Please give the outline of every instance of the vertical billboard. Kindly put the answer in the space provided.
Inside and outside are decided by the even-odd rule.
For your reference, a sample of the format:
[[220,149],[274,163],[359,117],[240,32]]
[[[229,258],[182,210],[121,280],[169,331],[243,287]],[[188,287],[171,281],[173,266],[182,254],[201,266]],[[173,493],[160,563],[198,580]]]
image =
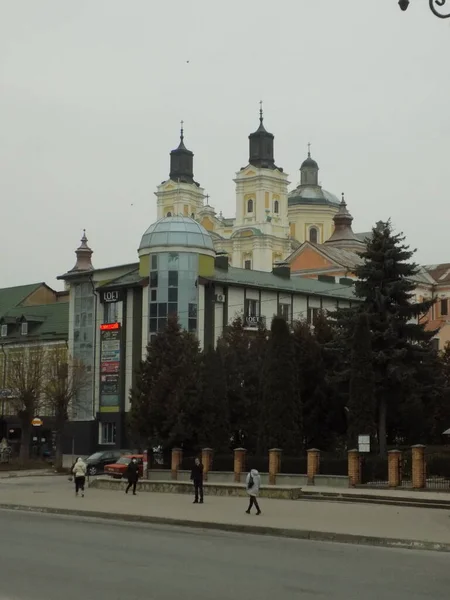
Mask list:
[[100,325],[100,403],[99,412],[120,412],[120,372],[121,350],[121,331],[119,323],[109,323]]

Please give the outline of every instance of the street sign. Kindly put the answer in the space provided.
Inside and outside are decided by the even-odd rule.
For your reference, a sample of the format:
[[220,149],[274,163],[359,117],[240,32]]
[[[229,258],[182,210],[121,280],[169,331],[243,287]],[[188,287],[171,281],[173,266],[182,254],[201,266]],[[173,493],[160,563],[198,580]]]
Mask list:
[[31,423],[33,427],[39,427],[43,425],[43,421],[39,418],[34,418]]

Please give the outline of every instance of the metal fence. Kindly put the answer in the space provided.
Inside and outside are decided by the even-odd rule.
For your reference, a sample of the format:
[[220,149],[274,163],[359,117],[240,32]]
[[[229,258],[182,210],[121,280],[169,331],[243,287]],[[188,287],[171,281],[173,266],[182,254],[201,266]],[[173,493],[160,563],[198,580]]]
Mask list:
[[450,454],[446,453],[427,453],[425,457],[426,471],[426,487],[429,489],[446,490],[450,490]]
[[360,457],[361,471],[361,484],[374,487],[388,487],[388,461],[387,457],[383,457],[371,455],[363,455]]
[[287,474],[307,474],[307,460],[306,456],[296,457],[288,457],[282,456],[281,458],[280,473]]
[[323,475],[338,476],[348,476],[348,456],[339,456],[333,455],[321,454],[320,458],[319,469],[319,473]]

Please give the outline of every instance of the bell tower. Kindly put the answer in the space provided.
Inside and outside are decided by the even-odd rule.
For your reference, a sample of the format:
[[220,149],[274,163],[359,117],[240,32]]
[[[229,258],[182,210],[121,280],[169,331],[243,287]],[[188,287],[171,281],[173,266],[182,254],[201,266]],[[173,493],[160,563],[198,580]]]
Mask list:
[[163,182],[157,189],[157,212],[158,218],[169,216],[188,216],[196,219],[198,212],[203,208],[204,190],[194,179],[193,166],[194,153],[185,146],[184,139],[184,124],[181,120],[180,139],[178,147],[170,152],[170,168],[169,179]]

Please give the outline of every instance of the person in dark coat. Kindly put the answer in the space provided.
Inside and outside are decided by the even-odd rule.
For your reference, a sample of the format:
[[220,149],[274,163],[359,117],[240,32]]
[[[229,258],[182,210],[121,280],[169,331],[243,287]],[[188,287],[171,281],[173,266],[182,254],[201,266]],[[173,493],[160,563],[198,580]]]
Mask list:
[[195,496],[194,503],[203,503],[203,472],[204,468],[199,458],[196,458],[192,469],[190,478],[194,485]]
[[126,476],[128,480],[128,484],[126,488],[125,493],[127,494],[131,487],[133,488],[133,495],[136,495],[136,488],[139,477],[139,468],[137,460],[134,456],[127,467]]

